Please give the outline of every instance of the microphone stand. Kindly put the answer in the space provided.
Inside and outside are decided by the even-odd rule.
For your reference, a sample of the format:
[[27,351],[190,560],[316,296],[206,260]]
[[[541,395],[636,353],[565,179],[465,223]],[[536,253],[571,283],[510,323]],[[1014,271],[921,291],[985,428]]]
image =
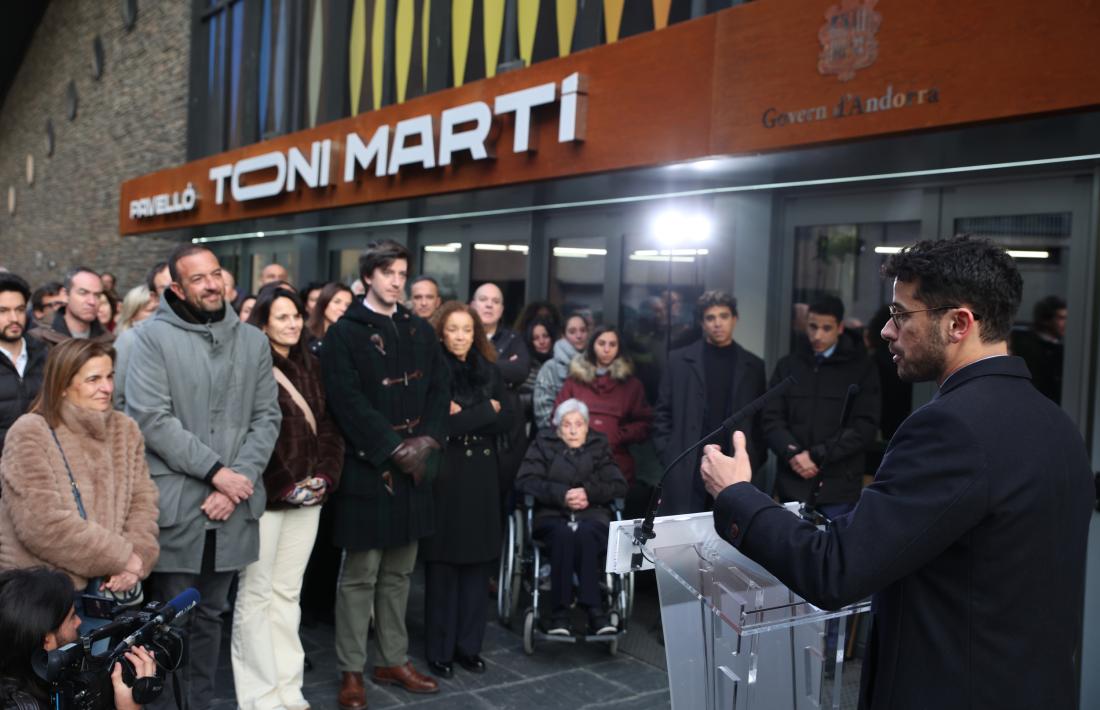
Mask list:
[[833,522],[816,508],[817,497],[824,484],[823,475],[827,465],[831,464],[834,450],[850,419],[852,406],[855,398],[860,392],[861,388],[855,384],[850,384],[847,389],[842,408],[838,429],[827,443],[825,454],[822,462],[818,467],[818,472],[812,480],[812,487],[808,501],[800,507],[799,516],[815,525],[827,525]]
[[665,469],[660,480],[653,490],[643,522],[634,526],[634,542],[640,550],[632,555],[632,569],[641,569],[643,556],[641,550],[656,535],[654,531],[654,521],[660,502],[664,483],[671,470],[685,457],[713,438],[732,428],[740,421],[754,415],[761,410],[773,399],[785,393],[796,381],[793,376],[789,376],[776,385],[734,413],[723,422],[721,426],[707,434],[675,457]]

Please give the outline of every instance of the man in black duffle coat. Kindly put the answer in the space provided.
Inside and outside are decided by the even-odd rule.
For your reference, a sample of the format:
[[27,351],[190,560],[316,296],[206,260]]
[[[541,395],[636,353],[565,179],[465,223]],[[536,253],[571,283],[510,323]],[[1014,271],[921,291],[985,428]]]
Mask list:
[[[733,296],[721,291],[707,291],[699,299],[696,308],[704,337],[692,344],[672,351],[662,376],[653,424],[653,440],[663,467],[705,434],[717,428],[725,418],[764,393],[766,378],[764,361],[734,341],[733,337],[738,319],[737,302]],[[682,459],[668,474],[662,486],[663,491],[659,509],[661,516],[709,510],[711,502],[698,473],[699,452]],[[767,448],[759,413],[750,420],[738,425],[748,436],[750,457],[755,468],[761,468],[766,460]]]
[[[772,400],[761,415],[768,446],[777,456],[775,495],[781,501],[813,501],[824,514],[831,518],[849,511],[860,495],[866,450],[875,441],[880,415],[879,376],[874,364],[843,330],[843,303],[835,297],[823,297],[809,306],[805,339],[800,339],[794,351],[778,361],[770,383],[772,387],[791,375],[797,381],[783,395]],[[842,429],[840,419],[849,385],[856,385],[859,389],[851,404],[849,418]]]
[[894,278],[893,317],[883,329],[900,376],[907,381],[936,380],[940,388],[933,400],[913,413],[895,433],[872,485],[864,489],[856,508],[822,531],[799,519],[744,482],[752,475],[741,434],[735,434],[736,456],[729,458],[707,446],[701,468],[709,489],[716,494],[715,527],[721,536],[814,604],[831,610],[872,595],[872,632],[862,679],[860,707],[878,710],[985,708],[989,709],[1077,708],[1087,536],[1094,494],[1088,455],[1071,419],[1033,387],[1024,361],[1007,355],[1007,339],[1021,295],[1022,280],[1009,255],[988,241],[961,237],[920,243],[890,258],[883,273]]
[[407,275],[408,252],[398,243],[387,241],[371,244],[360,260],[360,273],[368,291],[326,334],[321,352],[321,368],[330,410],[346,441],[341,487],[332,497],[334,544],[345,550],[335,610],[337,660],[343,675],[339,706],[351,709],[366,707],[362,673],[365,664],[368,628],[373,604],[379,655],[372,677],[376,683],[400,685],[411,692],[438,692],[436,681],[417,672],[407,659],[408,640],[405,619],[411,572],[414,568],[419,540],[433,533],[434,510],[431,482],[440,459],[440,442],[444,442],[450,394],[449,376],[434,329],[400,304]]

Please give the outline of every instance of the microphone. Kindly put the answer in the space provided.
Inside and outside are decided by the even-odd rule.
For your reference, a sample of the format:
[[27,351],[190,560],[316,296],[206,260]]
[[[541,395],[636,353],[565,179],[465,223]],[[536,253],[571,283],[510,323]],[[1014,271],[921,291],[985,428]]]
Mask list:
[[174,598],[166,602],[152,612],[153,616],[140,627],[120,641],[111,652],[112,658],[120,658],[125,651],[145,638],[146,634],[158,627],[168,624],[177,617],[189,611],[201,601],[201,595],[194,587],[186,589]]
[[828,443],[823,461],[818,465],[818,473],[814,478],[809,500],[802,508],[802,516],[808,520],[830,522],[816,510],[816,501],[824,482],[823,473],[827,465],[831,463],[834,449],[840,437],[847,426],[853,404],[861,389],[857,384],[850,384],[847,389],[841,412],[839,425],[837,431]]
[[198,604],[201,600],[201,595],[194,587],[186,589],[172,599],[164,603],[161,607],[154,611],[154,617],[152,621],[158,624],[165,624],[169,623],[178,616],[185,613]]
[[[738,422],[753,416],[761,410],[772,400],[784,394],[796,381],[793,376],[789,376],[752,401],[735,412],[722,423],[720,427],[709,433],[676,456],[665,469],[659,482],[654,488],[643,523],[635,526],[634,541],[639,547],[643,546],[651,539],[655,537],[653,530],[656,512],[659,505],[664,481],[669,473],[683,458],[726,430],[734,428]],[[632,565],[636,570],[641,567],[641,552],[633,554]]]

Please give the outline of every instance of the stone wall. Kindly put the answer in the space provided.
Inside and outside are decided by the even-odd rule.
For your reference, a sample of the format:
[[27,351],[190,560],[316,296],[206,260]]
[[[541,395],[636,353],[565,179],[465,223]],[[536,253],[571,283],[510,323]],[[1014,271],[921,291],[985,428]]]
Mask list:
[[[125,30],[121,0],[51,0],[0,110],[0,265],[25,277],[33,286],[59,277],[75,263],[113,272],[120,278],[120,292],[140,282],[151,263],[163,259],[183,233],[123,238],[118,235],[119,186],[125,179],[185,162],[190,40],[190,3],[185,0],[145,0],[138,2],[137,18],[132,30]],[[101,38],[104,58],[102,75],[97,81],[93,73],[93,42],[97,35]],[[68,119],[67,86],[74,81],[79,102],[75,119]],[[54,148],[52,156],[47,154],[47,120],[53,124]],[[33,160],[33,184],[27,182],[28,154]],[[15,199],[14,215],[8,210],[11,192]]]

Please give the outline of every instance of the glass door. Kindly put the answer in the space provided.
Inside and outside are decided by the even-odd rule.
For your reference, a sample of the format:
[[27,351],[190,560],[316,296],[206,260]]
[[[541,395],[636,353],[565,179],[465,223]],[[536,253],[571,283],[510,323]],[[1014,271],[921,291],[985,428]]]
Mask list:
[[1089,369],[1090,355],[1096,335],[1089,287],[1096,246],[1089,236],[1091,175],[1085,179],[1069,176],[1045,179],[1021,180],[944,188],[938,232],[942,235],[966,233],[987,237],[1004,246],[1013,255],[1024,280],[1024,292],[1010,344],[1015,354],[1026,359],[1035,384],[1043,393],[1060,404],[1088,436],[1090,399],[1096,373]]

